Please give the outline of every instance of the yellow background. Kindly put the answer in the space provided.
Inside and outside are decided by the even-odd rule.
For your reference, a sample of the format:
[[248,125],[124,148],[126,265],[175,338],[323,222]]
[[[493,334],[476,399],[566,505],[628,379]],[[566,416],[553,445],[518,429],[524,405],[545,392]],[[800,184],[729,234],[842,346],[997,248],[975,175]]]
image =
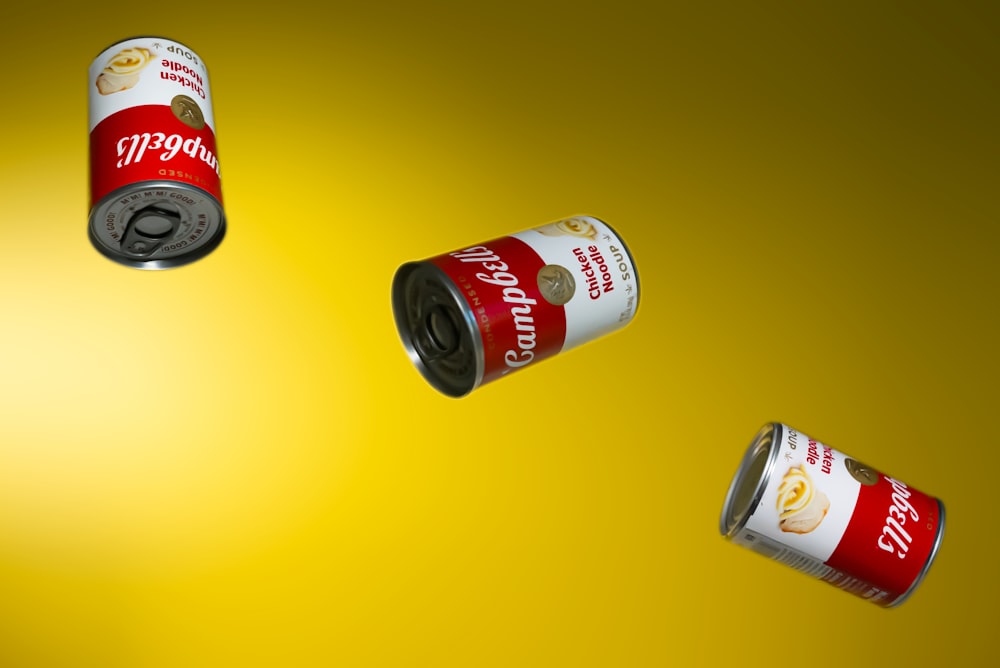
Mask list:
[[[356,666],[982,665],[994,657],[992,609],[1000,596],[995,548],[998,297],[998,16],[994,3],[830,2],[662,3],[520,2],[305,3],[8,3],[0,15],[3,73],[0,167],[0,665],[17,667]],[[399,265],[574,214],[595,214],[615,226],[634,251],[644,290],[636,321],[626,329],[454,400],[435,393],[410,364],[397,337],[388,300],[392,274]],[[87,69],[98,52],[119,39],[152,32],[186,43],[204,59],[211,75],[229,232],[220,249],[193,265],[160,273],[131,270],[101,257],[87,242]],[[900,609],[883,610],[724,541],[716,526],[725,490],[751,436],[768,420],[780,420],[946,501],[948,516],[942,551],[921,588]]]

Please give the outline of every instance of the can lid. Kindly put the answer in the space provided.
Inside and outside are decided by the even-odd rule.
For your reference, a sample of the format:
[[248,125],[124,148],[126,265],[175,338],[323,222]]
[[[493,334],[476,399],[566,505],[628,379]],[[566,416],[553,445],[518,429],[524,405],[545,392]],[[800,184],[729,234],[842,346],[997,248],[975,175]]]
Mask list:
[[474,318],[458,288],[436,265],[428,262],[417,262],[404,264],[395,274],[392,289],[392,303],[395,320],[399,334],[411,360],[430,384],[446,395],[460,397],[470,392],[481,383],[484,371],[483,346]]
[[220,202],[209,193],[195,186],[175,181],[144,181],[124,186],[108,194],[92,209],[88,229],[91,242],[101,254],[124,265],[142,269],[165,269],[189,263],[206,256],[219,246],[226,233],[226,218]]
[[776,445],[781,439],[781,425],[777,423],[768,423],[761,428],[749,446],[728,490],[720,520],[720,532],[727,537],[731,537],[744,526],[754,507],[759,503],[778,452]]

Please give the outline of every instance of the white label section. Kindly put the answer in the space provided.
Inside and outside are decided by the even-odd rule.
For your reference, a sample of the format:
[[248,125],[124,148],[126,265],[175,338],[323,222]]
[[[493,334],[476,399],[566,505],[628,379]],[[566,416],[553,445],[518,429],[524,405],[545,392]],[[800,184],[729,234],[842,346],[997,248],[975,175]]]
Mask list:
[[90,131],[104,119],[124,109],[144,105],[170,105],[174,96],[183,95],[195,101],[203,116],[206,126],[215,129],[207,71],[199,56],[181,44],[160,38],[149,37],[125,40],[108,48],[97,57],[90,67],[88,85],[90,106],[89,127]]
[[774,467],[759,504],[753,511],[746,524],[746,530],[771,539],[800,553],[825,562],[837,547],[852,517],[859,495],[861,483],[853,477],[845,463],[847,459],[843,454],[790,428],[782,426],[782,437]]
[[[581,216],[559,221],[512,235],[533,248],[546,264],[561,267],[567,271],[573,282],[572,296],[564,305],[566,320],[566,334],[563,351],[616,330],[628,324],[634,316],[639,298],[639,289],[635,267],[620,238],[605,224],[596,218]],[[554,272],[551,279],[539,276],[540,286],[544,295],[546,291],[541,284],[545,280],[559,280],[559,272]]]

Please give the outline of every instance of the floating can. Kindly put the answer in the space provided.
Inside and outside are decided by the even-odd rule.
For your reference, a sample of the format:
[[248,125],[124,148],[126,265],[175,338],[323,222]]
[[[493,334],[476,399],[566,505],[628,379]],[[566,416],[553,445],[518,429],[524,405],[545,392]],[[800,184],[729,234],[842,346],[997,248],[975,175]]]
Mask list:
[[223,240],[226,224],[222,204],[220,171],[216,147],[215,124],[207,71],[201,58],[188,47],[161,37],[138,37],[112,44],[96,58],[89,69],[90,201],[89,237],[99,252],[116,261],[136,268],[163,269],[191,262],[210,253]]
[[580,215],[399,267],[392,284],[392,304],[397,328],[410,359],[434,388],[449,396],[460,397],[486,383],[625,326],[634,319],[639,299],[639,283],[632,257],[621,238],[609,225],[594,217]]
[[942,502],[780,423],[765,424],[751,443],[730,486],[722,509],[720,532],[734,542],[886,608],[898,605],[911,595],[926,574],[940,547],[944,524],[944,507]]

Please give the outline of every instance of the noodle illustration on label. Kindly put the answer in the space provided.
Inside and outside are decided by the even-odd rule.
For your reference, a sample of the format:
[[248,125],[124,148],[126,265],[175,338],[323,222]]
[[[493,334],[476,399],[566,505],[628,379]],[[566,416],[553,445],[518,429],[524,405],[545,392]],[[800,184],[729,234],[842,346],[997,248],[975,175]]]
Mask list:
[[781,482],[778,489],[776,507],[779,514],[779,526],[783,532],[802,534],[811,532],[821,523],[830,507],[829,499],[824,493],[816,488],[805,467],[800,465],[789,468]]
[[156,56],[150,50],[142,47],[125,48],[114,56],[110,60],[96,79],[96,85],[101,95],[107,95],[131,88],[138,83],[141,70],[145,68]]
[[582,217],[573,217],[535,228],[539,233],[549,236],[571,236],[595,240],[597,236],[597,229],[590,221]]

